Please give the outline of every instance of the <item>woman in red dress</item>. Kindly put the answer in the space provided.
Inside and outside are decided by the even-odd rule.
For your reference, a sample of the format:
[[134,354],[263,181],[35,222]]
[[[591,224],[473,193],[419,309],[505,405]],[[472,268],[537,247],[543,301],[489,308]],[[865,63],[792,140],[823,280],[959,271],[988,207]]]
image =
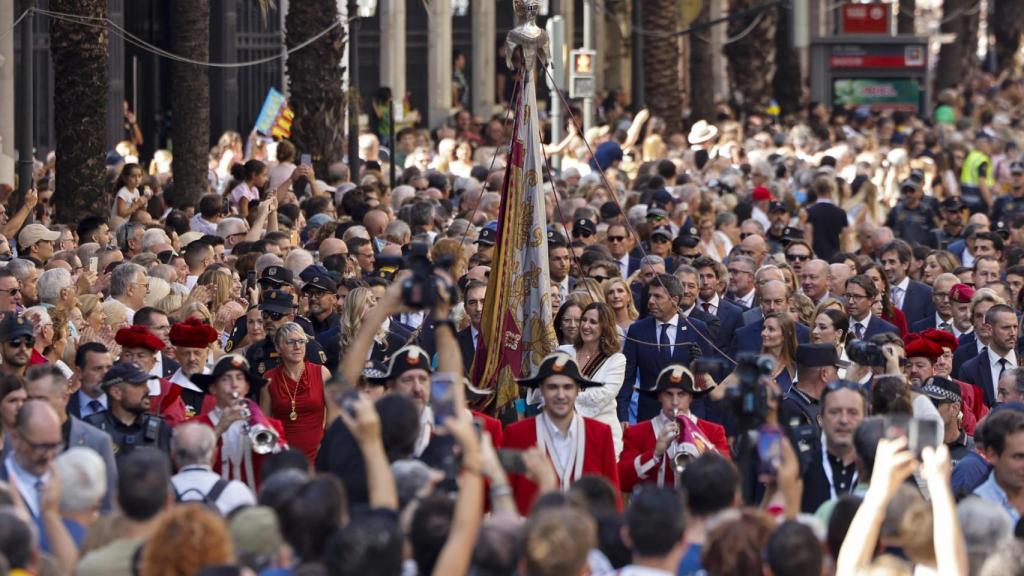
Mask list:
[[305,360],[308,336],[298,324],[289,322],[280,327],[274,337],[274,344],[282,360],[280,365],[266,372],[265,377],[268,382],[261,393],[260,404],[265,414],[282,422],[290,446],[303,452],[312,464],[314,462],[324,433],[326,406],[323,383],[330,378],[330,373],[326,367]]

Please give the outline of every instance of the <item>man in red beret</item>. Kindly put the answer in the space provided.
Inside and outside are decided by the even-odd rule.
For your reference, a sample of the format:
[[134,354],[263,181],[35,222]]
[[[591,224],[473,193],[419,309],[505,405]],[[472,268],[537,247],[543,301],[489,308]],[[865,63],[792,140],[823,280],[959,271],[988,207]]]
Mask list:
[[926,380],[934,376],[934,366],[936,362],[942,355],[942,349],[939,345],[917,333],[909,333],[905,339],[905,351],[907,363],[904,369],[904,375],[911,386],[910,391],[912,400],[913,416],[917,418],[930,418],[938,421],[940,436],[944,433],[941,415],[928,397],[921,393],[920,388]]
[[933,366],[934,375],[948,379],[960,386],[961,391],[963,419],[962,428],[971,436],[977,423],[989,412],[988,408],[984,403],[983,391],[978,387],[968,383],[957,380],[952,377],[953,356],[958,347],[957,339],[952,333],[936,329],[930,329],[920,332],[921,336],[939,345],[943,353],[936,361]]
[[953,333],[956,337],[958,341],[965,336],[973,332],[973,326],[971,314],[971,303],[975,292],[973,288],[964,284],[955,284],[948,293],[952,314]]
[[[115,341],[123,347],[119,361],[134,364],[144,372],[150,373],[156,362],[156,357],[165,347],[163,342],[145,326],[133,325],[119,330],[115,336]],[[172,427],[187,419],[185,406],[180,396],[182,388],[172,385],[169,380],[162,378],[156,381],[150,380],[148,384],[152,409],[166,420]]]
[[179,369],[171,376],[170,381],[181,388],[181,398],[185,406],[186,414],[188,418],[204,413],[215,405],[213,398],[205,394],[191,379],[194,374],[208,374],[207,365],[210,355],[210,347],[218,338],[218,333],[214,328],[195,318],[189,318],[185,322],[174,324],[170,330],[169,338],[176,351],[176,358],[180,365]]

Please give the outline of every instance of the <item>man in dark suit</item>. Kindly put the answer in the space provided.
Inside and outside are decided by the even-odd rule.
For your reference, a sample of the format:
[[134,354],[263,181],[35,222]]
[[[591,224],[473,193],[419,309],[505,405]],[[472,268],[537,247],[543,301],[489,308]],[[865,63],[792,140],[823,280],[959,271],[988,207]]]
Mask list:
[[[707,332],[707,325],[695,318],[684,318],[679,312],[680,301],[683,295],[683,289],[676,277],[668,274],[660,274],[653,279],[648,287],[648,317],[635,322],[629,327],[623,351],[627,360],[626,370],[622,386],[617,398],[617,408],[619,420],[624,423],[630,421],[630,406],[635,383],[640,390],[651,391],[656,388],[657,377],[663,369],[672,364],[690,365],[693,360],[704,355],[713,356],[713,348],[694,331]],[[635,423],[655,417],[661,408],[654,395],[639,394]]]
[[814,513],[823,502],[852,492],[857,482],[857,455],[855,449],[854,434],[867,413],[867,398],[862,388],[855,383],[841,380],[829,385],[822,393],[819,416],[824,438],[824,445],[813,453],[813,457],[803,474],[804,490],[802,500],[802,512]]
[[464,292],[465,309],[471,325],[459,332],[457,337],[465,370],[465,374],[469,374],[474,360],[475,353],[479,343],[482,318],[487,287],[485,282],[477,280],[471,280],[467,285]]
[[754,281],[756,297],[752,302],[758,304],[743,311],[742,317],[744,325],[748,325],[756,323],[764,319],[766,313],[761,306],[761,289],[770,281],[775,280],[786,284],[786,278],[781,269],[771,264],[766,264],[757,270],[754,276]]
[[989,336],[987,349],[962,365],[960,371],[959,379],[981,388],[984,394],[984,403],[991,408],[997,401],[997,385],[1002,374],[1007,370],[1018,366],[1015,348],[1017,341],[1017,319],[1014,309],[1001,303],[990,307],[985,314],[985,330]]
[[953,287],[959,283],[959,279],[951,273],[943,273],[936,277],[933,283],[932,303],[935,310],[934,314],[910,325],[910,331],[918,333],[930,328],[935,328],[949,332],[957,336],[952,307],[950,293]]
[[720,322],[717,316],[704,310],[697,303],[699,292],[699,275],[697,269],[689,265],[680,265],[673,274],[678,279],[683,289],[683,293],[679,303],[679,309],[685,317],[698,319],[707,326],[707,331],[701,333],[718,347],[720,331]]
[[892,303],[898,308],[904,312],[909,326],[933,316],[935,312],[932,300],[933,289],[927,285],[909,278],[908,273],[912,257],[912,250],[909,244],[901,240],[894,240],[881,248],[881,263],[890,285]]
[[872,314],[872,304],[878,295],[878,291],[872,279],[866,275],[857,275],[848,280],[846,286],[846,307],[849,318],[849,327],[851,336],[856,339],[867,339],[877,334],[888,332],[896,333],[898,336],[899,331],[894,325]]
[[78,389],[72,393],[67,403],[67,413],[75,418],[83,419],[95,413],[105,411],[108,407],[106,394],[103,390],[101,384],[103,376],[113,365],[112,358],[108,350],[103,344],[93,342],[83,344],[76,350],[74,375],[72,381]]
[[618,223],[612,223],[607,229],[605,243],[613,259],[616,263],[623,278],[627,278],[633,274],[640,266],[640,258],[631,255],[631,251],[635,243],[633,235],[629,231],[624,224]]
[[117,480],[117,471],[111,438],[108,434],[73,416],[69,416],[66,411],[68,399],[68,380],[56,365],[47,363],[31,367],[27,372],[25,385],[27,398],[45,400],[54,408],[60,420],[64,437],[64,450],[81,445],[94,450],[103,460],[106,471],[107,491],[102,501],[102,508],[105,512],[111,509],[112,499]]
[[[165,346],[171,346],[169,335],[171,326],[168,315],[162,311],[152,307],[145,307],[136,311],[133,324],[145,326],[155,335],[163,341]],[[180,368],[180,364],[163,351],[157,355],[156,363],[150,373],[160,378],[169,379]]]
[[725,271],[723,265],[706,256],[694,260],[694,266],[697,270],[699,275],[699,289],[697,305],[698,309],[715,316],[719,322],[718,338],[716,345],[723,350],[727,348],[733,334],[743,326],[742,309],[739,305],[719,297],[717,290],[721,280],[720,273]]
[[753,308],[755,299],[755,279],[756,265],[753,259],[747,256],[738,255],[731,258],[727,269],[729,276],[729,287],[726,295],[726,299],[736,304],[745,310]]
[[[762,339],[761,335],[764,325],[764,318],[747,325],[736,331],[731,340],[728,352],[729,356],[735,359],[737,355],[745,353],[760,353],[762,345]],[[769,280],[760,288],[761,307],[765,314],[778,313],[788,313],[790,302],[790,294],[786,284],[777,280]],[[796,323],[796,330],[798,343],[808,343],[810,335],[810,330],[800,323]]]

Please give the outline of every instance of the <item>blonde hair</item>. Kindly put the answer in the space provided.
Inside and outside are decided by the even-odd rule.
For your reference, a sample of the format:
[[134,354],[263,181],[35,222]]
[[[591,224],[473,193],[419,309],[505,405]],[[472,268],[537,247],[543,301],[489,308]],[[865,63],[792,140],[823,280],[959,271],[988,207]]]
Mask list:
[[85,319],[87,317],[93,312],[97,305],[101,305],[101,300],[99,296],[92,294],[83,294],[76,297],[77,305]]
[[212,324],[213,317],[209,309],[203,304],[199,302],[192,302],[185,305],[172,314],[174,317],[176,322],[182,322],[193,314],[197,312],[202,316],[201,320],[207,324]]
[[592,278],[585,278],[576,283],[570,296],[574,298],[581,306],[585,308],[595,302],[605,303],[605,298],[604,291],[598,281]]
[[[346,352],[356,336],[362,324],[367,300],[373,295],[369,287],[358,287],[351,290],[346,297],[345,302],[340,314],[341,334],[341,351]],[[374,340],[387,347],[387,331],[383,324],[379,327]]]
[[625,279],[616,277],[604,281],[602,285],[602,292],[605,297],[605,301],[607,301],[607,293],[617,284],[621,284],[625,290],[627,298],[627,302],[626,306],[627,310],[627,315],[630,320],[635,320],[640,316],[633,300],[633,296],[629,286]]
[[233,280],[231,273],[227,269],[221,268],[215,269],[207,269],[201,274],[197,280],[197,285],[213,285],[211,308],[217,310],[232,298]]

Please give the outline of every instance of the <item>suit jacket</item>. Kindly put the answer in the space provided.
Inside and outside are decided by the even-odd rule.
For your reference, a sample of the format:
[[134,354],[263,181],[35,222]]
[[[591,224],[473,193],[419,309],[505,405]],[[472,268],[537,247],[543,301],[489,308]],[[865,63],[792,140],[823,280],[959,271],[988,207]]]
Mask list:
[[934,313],[928,317],[911,324],[908,330],[913,333],[918,333],[927,329],[937,328]]
[[[646,470],[653,458],[657,441],[652,420],[648,420],[627,428],[623,436],[623,448],[618,465],[618,470],[622,492],[632,492],[637,485],[656,485],[658,481],[658,465]],[[697,426],[725,458],[730,456],[730,451],[723,426],[698,418]],[[675,482],[673,465],[665,459],[664,485],[671,487]]]
[[[735,359],[738,354],[747,353],[759,353],[762,346],[762,339],[761,334],[764,324],[763,317],[761,320],[743,327],[736,331],[732,339],[728,350],[729,356]],[[808,343],[810,335],[810,329],[802,324],[796,322],[796,330],[798,343]]]
[[162,378],[169,379],[180,367],[180,363],[165,354],[166,353],[161,352],[162,362]]
[[[671,350],[671,358],[668,362],[660,355],[658,350],[659,334],[656,318],[648,317],[633,323],[627,331],[627,339],[623,348],[623,353],[626,357],[626,371],[622,386],[617,397],[617,411],[620,422],[628,421],[630,401],[635,384],[642,390],[654,390],[659,372],[670,364],[682,364],[688,366],[694,358],[691,357],[689,347],[680,345],[686,343],[696,343],[700,348],[702,356],[713,356],[714,352],[710,345],[696,334],[687,322],[680,320],[676,325],[675,345]],[[641,394],[639,399],[637,417],[637,422],[653,418],[661,408],[657,399],[648,394]],[[700,320],[692,317],[687,320],[695,328],[707,335],[707,326]]]
[[994,386],[996,379],[989,361],[988,349],[987,348],[981,353],[976,355],[961,366],[959,380],[971,384],[980,388],[983,393],[984,404],[990,408],[994,406],[996,402],[995,390]]
[[966,243],[964,239],[957,239],[950,243],[946,248],[947,251],[950,252],[956,256],[958,260],[962,263],[964,254],[966,249]]
[[718,307],[716,313],[720,323],[718,340],[716,344],[721,350],[727,350],[733,334],[745,324],[743,318],[743,309],[738,305],[732,302],[720,298]]
[[[619,491],[619,479],[611,430],[606,424],[587,418],[583,418],[585,439],[584,458],[581,475],[601,475],[611,482],[618,498]],[[536,430],[538,417],[532,417],[510,425],[506,428],[503,441],[505,448],[523,450],[539,445]],[[530,509],[537,495],[538,486],[522,475],[509,473],[509,481],[520,513],[525,516],[529,514]]]
[[464,374],[469,375],[474,360],[475,350],[475,343],[472,337],[472,329],[468,327],[457,333],[457,338],[464,366]]
[[904,313],[907,319],[908,325],[912,326],[917,323],[930,317],[934,317],[935,312],[932,300],[932,288],[925,284],[911,279],[903,299],[903,306],[900,308]]
[[103,460],[106,471],[107,491],[102,501],[101,508],[103,512],[111,510],[114,495],[117,484],[117,470],[111,437],[106,433],[74,416],[70,416],[70,428],[67,448],[78,446],[86,447],[95,451]]
[[[872,314],[864,333],[863,339],[866,340],[877,334],[890,332],[899,335],[900,331],[895,325],[879,317]],[[854,326],[854,321],[851,317],[849,321],[850,327],[850,333],[853,334]]]
[[749,325],[763,319],[764,315],[760,306],[757,306],[743,311],[742,314],[743,325]]
[[960,377],[960,372],[964,363],[976,356],[979,352],[976,345],[977,341],[975,332],[962,335],[957,348],[953,355],[952,371],[951,376],[956,379]]
[[717,316],[704,311],[698,304],[690,314],[689,319],[697,319],[703,322],[707,327],[707,331],[702,333],[718,346],[721,336],[720,321]]

